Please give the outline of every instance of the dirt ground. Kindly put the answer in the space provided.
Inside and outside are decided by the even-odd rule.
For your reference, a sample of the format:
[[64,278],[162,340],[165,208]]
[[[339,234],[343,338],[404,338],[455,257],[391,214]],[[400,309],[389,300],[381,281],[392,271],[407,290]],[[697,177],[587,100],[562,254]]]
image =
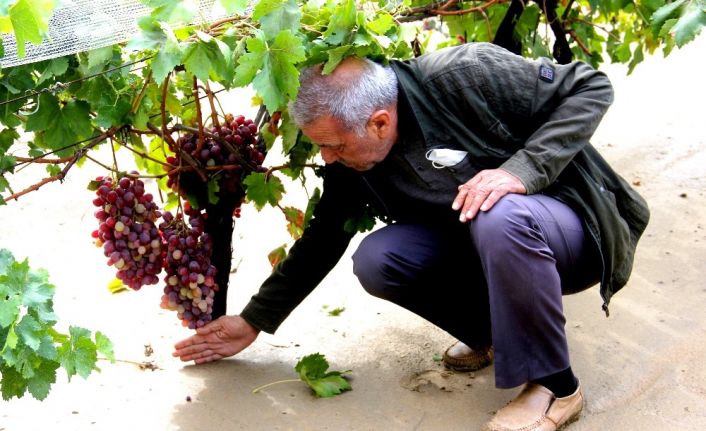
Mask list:
[[[70,324],[103,331],[114,341],[118,363],[100,362],[101,373],[67,382],[63,373],[43,403],[29,397],[0,403],[0,431],[176,430],[475,430],[518,392],[495,389],[492,367],[473,374],[447,373],[436,360],[452,340],[450,336],[407,312],[364,294],[351,272],[350,252],[273,336],[264,334],[251,347],[236,357],[203,366],[184,365],[171,357],[172,343],[191,334],[179,325],[173,313],[159,309],[159,288],[112,295],[105,288],[113,273],[89,238],[95,223],[87,183],[101,169],[87,164],[83,169],[74,169],[64,185],[52,184],[0,209],[0,247],[9,248],[19,260],[29,256],[31,266],[46,268],[57,288],[56,307],[63,330]],[[660,55],[648,59],[629,77],[624,67],[610,66],[606,69],[616,88],[616,100],[595,136],[594,145],[647,198],[652,210],[652,220],[639,248],[631,281],[612,301],[610,318],[603,316],[597,288],[564,299],[573,366],[586,392],[587,404],[582,419],[568,428],[572,430],[706,430],[706,283],[703,278],[706,257],[706,145],[703,71],[706,66],[706,36],[664,59]],[[260,213],[246,207],[236,225],[234,263],[228,307],[233,314],[242,308],[269,270],[265,253],[288,240],[281,214],[268,209]],[[317,352],[327,355],[332,369],[351,370],[352,391],[330,399],[316,399],[302,383],[286,383],[252,394],[254,387],[295,376],[293,368],[299,357]],[[328,309],[345,307],[340,316],[329,316]],[[26,178],[38,178],[40,173],[26,172]]]

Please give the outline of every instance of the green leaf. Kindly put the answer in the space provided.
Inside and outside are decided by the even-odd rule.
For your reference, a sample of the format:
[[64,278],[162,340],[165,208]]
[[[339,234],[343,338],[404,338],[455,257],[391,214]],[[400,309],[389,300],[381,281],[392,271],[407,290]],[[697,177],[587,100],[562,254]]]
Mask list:
[[241,14],[246,11],[249,1],[247,0],[219,0],[219,1],[228,14]]
[[17,334],[26,346],[35,351],[39,348],[42,335],[44,329],[40,323],[30,315],[26,313],[15,327],[15,329]]
[[393,17],[389,13],[383,12],[373,20],[367,23],[367,27],[371,30],[380,35],[383,35],[393,27],[395,22]]
[[207,185],[208,202],[211,204],[216,204],[219,200],[218,194],[220,190],[219,183],[219,177],[211,177],[208,182]]
[[50,390],[51,385],[56,382],[56,371],[60,365],[54,361],[42,361],[39,366],[34,369],[34,375],[27,380],[27,389],[34,398],[41,401],[46,398]]
[[327,51],[328,56],[328,60],[325,65],[322,71],[322,75],[327,75],[331,73],[338,65],[344,58],[347,53],[351,50],[351,45],[344,45],[339,47],[334,48]]
[[183,63],[189,73],[193,74],[202,81],[207,82],[210,78],[215,81],[220,81],[227,80],[231,75],[228,65],[228,59],[230,56],[230,51],[227,45],[204,33],[196,32],[200,39],[195,42],[188,44],[184,50]]
[[676,23],[671,29],[674,34],[676,43],[678,47],[682,47],[685,44],[693,40],[701,31],[704,26],[706,26],[706,4],[698,1],[692,1],[685,7],[683,12]]
[[[254,57],[263,56],[262,68],[252,82],[254,88],[262,98],[269,112],[275,112],[285,105],[287,101],[295,98],[299,84],[299,72],[295,65],[305,59],[305,50],[300,39],[288,30],[284,30],[278,35],[267,51],[254,54]],[[250,52],[241,58],[249,56]],[[257,48],[262,46],[256,43]],[[248,50],[251,44],[248,43]],[[248,64],[252,60],[248,59]]]
[[87,52],[88,60],[88,70],[98,69],[102,70],[105,65],[113,58],[113,47],[111,46],[104,47],[92,50]]
[[654,12],[650,18],[653,35],[657,36],[659,33],[662,26],[667,19],[671,17],[674,12],[684,4],[688,0],[677,0],[673,2],[666,4]]
[[356,24],[357,12],[354,0],[344,0],[341,4],[337,5],[331,17],[323,36],[325,41],[331,45],[340,45],[351,33]]
[[54,8],[53,0],[17,0],[17,2],[9,8],[9,13],[17,43],[17,54],[21,59],[25,54],[25,42],[28,41],[39,45],[43,40],[44,36],[48,30],[48,21]]
[[103,355],[109,360],[113,363],[115,362],[115,357],[113,348],[113,344],[110,339],[98,330],[95,334],[95,343],[97,351]]
[[7,401],[14,397],[21,397],[26,391],[27,387],[27,383],[20,373],[12,367],[3,366],[2,362],[0,362],[0,375],[2,375],[2,379],[0,379],[0,391],[2,394],[2,398]]
[[317,187],[314,191],[307,204],[307,207],[305,211],[304,222],[304,228],[308,227],[309,223],[313,216],[314,211],[316,206],[320,200],[321,194],[321,190]]
[[261,0],[254,9],[253,14],[253,19],[260,22],[260,29],[265,33],[267,40],[271,39],[284,30],[289,30],[293,33],[297,32],[299,28],[301,17],[301,12],[295,0]]
[[87,329],[71,326],[69,329],[70,338],[63,343],[57,350],[59,356],[60,364],[65,370],[69,379],[74,375],[77,374],[85,378],[94,370],[97,359],[96,346],[91,339],[90,333]]
[[49,79],[63,75],[67,70],[69,65],[69,61],[65,56],[64,57],[52,59],[46,62],[46,65],[43,69],[41,74],[37,80],[37,85],[41,84],[45,81]]
[[248,200],[254,203],[257,210],[261,210],[268,202],[271,206],[276,206],[284,193],[284,188],[280,180],[272,174],[267,181],[265,173],[252,173],[243,180],[243,183],[246,187],[246,195]]
[[198,2],[195,0],[180,0],[176,1],[172,0],[143,0],[143,3],[147,6],[153,9],[151,16],[158,21],[163,21],[169,23],[177,23],[188,24],[193,18],[198,11]]
[[267,52],[267,44],[264,38],[264,34],[257,30],[254,35],[246,40],[247,53],[240,56],[238,60],[238,65],[235,71],[235,77],[234,86],[246,86],[250,84],[257,73],[263,66]]
[[[82,101],[71,100],[61,107],[58,98],[48,93],[42,93],[39,100],[41,108],[35,114],[28,116],[25,130],[41,133],[48,147],[56,150],[90,137],[93,131],[90,119],[90,106]],[[62,156],[73,153],[76,148],[70,148],[57,152],[57,155]]]
[[299,375],[301,380],[308,384],[318,397],[331,397],[352,389],[350,383],[342,376],[342,372],[335,371],[327,372],[329,365],[324,356],[318,353],[304,356],[296,365],[295,370]]
[[173,32],[168,28],[163,27],[166,37],[165,41],[151,62],[153,75],[156,82],[161,83],[167,75],[167,74],[173,70],[175,66],[179,65],[181,62],[182,53],[181,48]]
[[167,35],[158,21],[150,16],[143,16],[137,20],[138,25],[141,30],[138,34],[129,41],[125,48],[135,50],[159,48],[167,39]]

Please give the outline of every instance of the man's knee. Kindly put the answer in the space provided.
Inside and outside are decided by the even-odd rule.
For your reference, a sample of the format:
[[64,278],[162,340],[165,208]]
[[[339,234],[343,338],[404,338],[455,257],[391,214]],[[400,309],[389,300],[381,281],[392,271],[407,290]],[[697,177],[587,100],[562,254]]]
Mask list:
[[353,272],[358,278],[364,289],[369,293],[375,296],[383,296],[384,286],[385,282],[384,269],[389,258],[383,242],[373,233],[364,238],[357,249],[352,256],[353,264]]
[[539,230],[539,225],[535,219],[533,214],[526,205],[527,195],[508,194],[502,198],[487,212],[479,212],[475,219],[471,221],[470,226],[472,237],[478,247],[492,245],[496,247],[511,246],[517,239],[517,235],[525,235],[529,232],[535,232]]

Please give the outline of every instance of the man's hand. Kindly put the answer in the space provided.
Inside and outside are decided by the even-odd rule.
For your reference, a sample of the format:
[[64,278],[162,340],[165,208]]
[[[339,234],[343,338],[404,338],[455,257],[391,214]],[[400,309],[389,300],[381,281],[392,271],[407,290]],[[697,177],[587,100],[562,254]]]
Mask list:
[[458,188],[459,192],[452,205],[453,210],[461,210],[459,218],[461,222],[465,222],[474,218],[479,211],[488,211],[503,196],[510,193],[526,194],[526,189],[520,180],[513,175],[501,169],[491,169],[481,171],[470,180]]
[[196,330],[196,334],[175,344],[175,349],[173,356],[178,357],[183,361],[193,360],[197,364],[209,362],[235,355],[251,344],[257,337],[260,331],[238,316],[223,316]]

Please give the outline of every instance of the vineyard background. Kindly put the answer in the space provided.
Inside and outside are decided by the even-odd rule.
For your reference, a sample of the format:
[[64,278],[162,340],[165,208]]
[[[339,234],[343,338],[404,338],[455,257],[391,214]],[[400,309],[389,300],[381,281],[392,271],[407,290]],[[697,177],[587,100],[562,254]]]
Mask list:
[[[29,397],[0,404],[0,431],[71,430],[307,429],[474,430],[490,417],[495,408],[514,397],[515,391],[494,390],[492,368],[471,375],[447,375],[434,359],[453,340],[418,318],[364,294],[351,273],[349,253],[313,294],[299,307],[274,336],[263,334],[255,344],[236,358],[198,367],[185,366],[170,356],[172,343],[189,335],[170,312],[159,309],[160,288],[147,286],[140,291],[111,295],[106,287],[114,271],[105,265],[103,254],[91,244],[90,232],[96,227],[87,182],[103,171],[91,163],[82,169],[73,169],[64,184],[53,183],[6,206],[0,213],[0,247],[11,249],[18,259],[29,257],[31,266],[46,268],[57,288],[55,309],[62,322],[98,329],[114,340],[117,363],[99,362],[102,372],[84,380],[76,376],[70,385],[60,379],[43,403]],[[571,427],[571,431],[605,429],[618,430],[706,430],[706,320],[706,284],[701,273],[706,257],[706,145],[703,110],[706,37],[702,37],[665,59],[649,58],[628,77],[623,66],[603,66],[616,86],[616,103],[598,130],[594,145],[648,198],[654,216],[639,250],[632,282],[611,302],[611,318],[604,319],[597,292],[592,290],[566,299],[569,338],[575,367],[588,395],[585,417]],[[240,310],[269,270],[266,253],[289,239],[280,211],[267,208],[258,214],[249,204],[236,222],[234,264],[228,306],[231,313]],[[304,385],[279,385],[253,395],[251,389],[272,381],[294,377],[293,366],[299,357],[316,351],[326,355],[334,369],[352,369],[353,391],[332,399],[315,399]],[[255,116],[248,92],[234,91],[221,99],[231,112]],[[285,185],[294,204],[304,206],[306,197]],[[123,168],[133,157],[124,150],[117,154]],[[15,177],[30,180],[39,176],[29,168]],[[275,164],[278,151],[271,151],[265,164]],[[345,307],[340,316],[329,316],[328,309]]]

